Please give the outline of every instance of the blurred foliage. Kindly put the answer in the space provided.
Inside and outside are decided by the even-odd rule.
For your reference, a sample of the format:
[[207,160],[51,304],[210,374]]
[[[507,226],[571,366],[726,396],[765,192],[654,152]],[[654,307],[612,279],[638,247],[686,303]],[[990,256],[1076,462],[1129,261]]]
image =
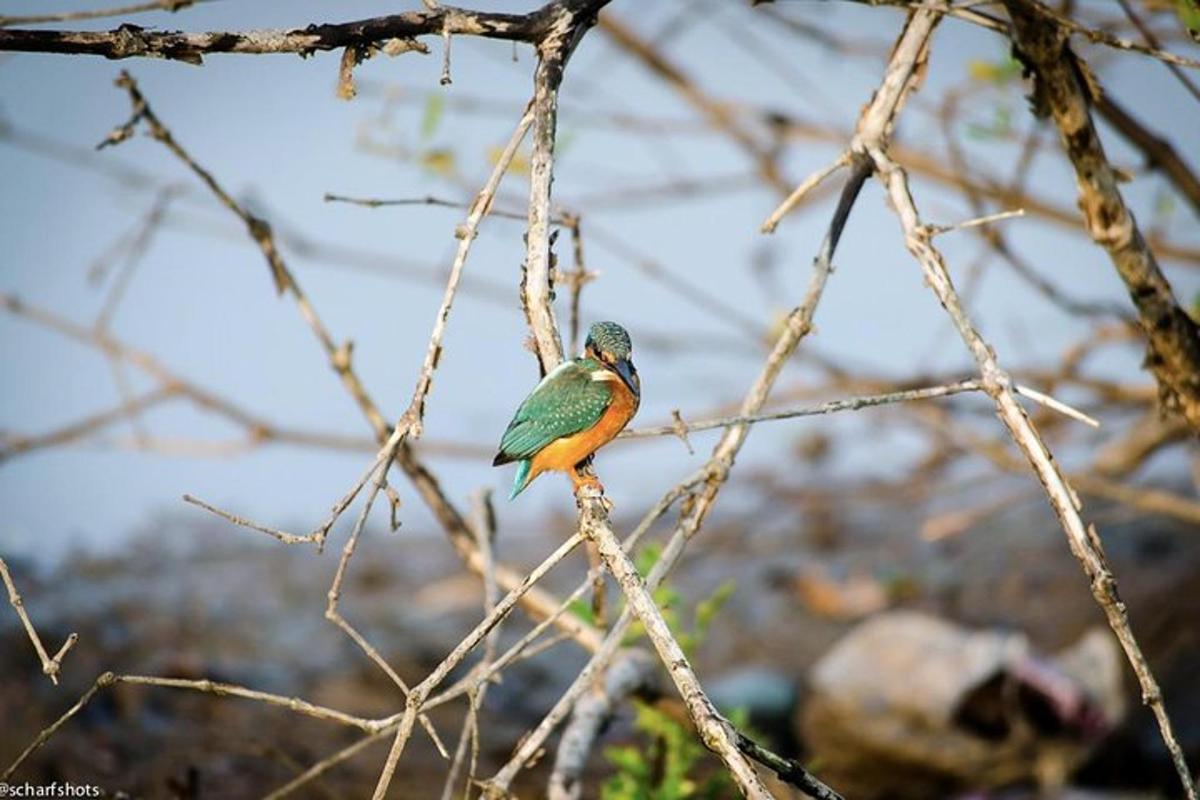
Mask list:
[[441,148],[433,148],[419,153],[419,162],[422,168],[435,176],[447,178],[455,175],[457,162],[455,154],[452,150]]
[[[525,152],[519,151],[514,156],[509,166],[508,172],[512,174],[523,175],[528,175],[530,171],[530,158]],[[503,152],[503,147],[493,146],[488,149],[488,160],[490,164],[494,166],[499,160]]]
[[1175,5],[1177,15],[1180,21],[1189,32],[1193,38],[1200,39],[1200,4],[1195,0],[1176,0]]
[[975,81],[991,83],[1000,86],[1006,85],[1018,78],[1022,72],[1022,64],[1011,55],[996,61],[991,61],[980,59],[972,59],[968,65],[968,75]]
[[435,92],[428,95],[421,121],[420,128],[421,139],[428,141],[434,135],[444,115],[445,103],[445,98],[443,94]]
[[[653,596],[664,618],[686,655],[690,658],[705,639],[716,615],[736,590],[736,581],[728,580],[718,586],[711,595],[697,603],[693,611],[691,628],[685,628],[679,610],[682,603],[682,595],[669,584],[665,583],[654,591]],[[661,546],[653,543],[640,550],[634,561],[640,575],[645,579],[663,554]],[[640,623],[636,622],[632,625],[625,644],[631,644],[646,634]]]
[[[698,602],[693,610],[691,628],[685,630],[678,610],[682,600],[681,594],[667,583],[653,591],[653,596],[664,618],[685,653],[691,657],[706,637],[716,615],[736,590],[736,581],[731,579],[722,583],[707,597]],[[635,565],[640,575],[645,578],[662,555],[662,547],[653,543],[639,551],[635,558]],[[578,599],[571,602],[568,607],[569,612],[589,624],[595,624],[596,620],[589,602]],[[629,645],[634,643],[646,633],[639,622],[634,622],[631,627],[625,643]]]
[[[736,796],[736,789],[727,773],[718,769],[705,779],[695,776],[709,755],[691,729],[671,716],[642,703],[638,703],[635,729],[649,740],[649,747],[633,745],[605,749],[605,757],[618,770],[602,788],[602,800],[672,800],[714,798]],[[713,621],[737,588],[734,580],[727,580],[694,605],[691,628],[684,630],[680,617],[681,594],[666,583],[653,592],[655,600],[685,653],[691,658],[707,637]],[[644,579],[662,556],[662,547],[649,544],[636,555],[635,564]],[[636,622],[626,640],[631,642],[644,635],[644,629]],[[745,727],[746,713],[733,713],[731,722],[740,727]]]
[[1013,134],[1012,111],[1007,105],[998,105],[993,111],[992,119],[986,124],[972,122],[965,125],[965,132],[970,138],[978,140],[994,140],[1007,138]]
[[633,745],[607,748],[604,755],[618,770],[604,785],[601,794],[602,800],[698,800],[736,796],[736,789],[727,773],[719,770],[704,779],[693,777],[697,769],[709,755],[690,730],[668,715],[650,706],[638,703],[635,728],[651,740],[648,748]]

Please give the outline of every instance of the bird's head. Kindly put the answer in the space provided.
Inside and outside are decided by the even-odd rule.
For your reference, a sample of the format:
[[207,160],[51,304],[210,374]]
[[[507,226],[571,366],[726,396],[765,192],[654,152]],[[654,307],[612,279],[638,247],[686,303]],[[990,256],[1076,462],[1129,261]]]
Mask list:
[[631,359],[632,355],[632,344],[628,332],[620,325],[614,322],[604,321],[595,323],[590,327],[585,346],[585,354],[603,364],[606,368],[615,372],[635,396],[640,396],[640,380]]

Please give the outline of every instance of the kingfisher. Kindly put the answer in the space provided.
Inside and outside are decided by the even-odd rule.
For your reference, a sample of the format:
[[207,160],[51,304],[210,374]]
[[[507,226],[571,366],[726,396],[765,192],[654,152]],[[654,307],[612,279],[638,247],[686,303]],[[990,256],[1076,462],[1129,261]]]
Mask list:
[[540,474],[547,471],[567,472],[576,493],[586,484],[600,488],[596,478],[582,473],[594,452],[617,436],[635,414],[640,404],[640,379],[632,361],[632,344],[628,332],[616,322],[602,321],[590,326],[583,355],[560,365],[545,376],[519,407],[503,435],[493,466],[519,462],[509,500],[515,498]]

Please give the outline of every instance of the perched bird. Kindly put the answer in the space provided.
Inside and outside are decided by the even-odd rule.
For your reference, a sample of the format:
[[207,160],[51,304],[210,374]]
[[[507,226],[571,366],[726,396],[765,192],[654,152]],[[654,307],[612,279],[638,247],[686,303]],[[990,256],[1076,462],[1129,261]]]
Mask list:
[[519,461],[510,498],[514,498],[540,474],[550,470],[567,472],[577,493],[583,485],[598,485],[596,478],[583,475],[580,470],[595,451],[616,437],[637,411],[640,401],[640,380],[631,360],[632,348],[630,337],[623,327],[613,322],[596,322],[590,327],[583,356],[562,364],[548,374],[522,403],[504,433],[493,466]]

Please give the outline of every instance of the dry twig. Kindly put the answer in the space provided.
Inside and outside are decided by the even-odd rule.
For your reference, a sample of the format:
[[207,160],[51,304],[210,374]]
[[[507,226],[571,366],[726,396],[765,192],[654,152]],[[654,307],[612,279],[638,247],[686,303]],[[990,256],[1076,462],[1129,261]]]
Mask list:
[[1107,158],[1089,112],[1089,86],[1080,84],[1080,76],[1089,74],[1087,65],[1067,47],[1065,33],[1059,28],[1045,25],[1035,0],[1005,0],[1013,21],[1014,42],[1035,76],[1034,95],[1038,107],[1052,113],[1065,149],[1075,169],[1081,207],[1089,234],[1108,254],[1129,292],[1148,343],[1147,365],[1159,383],[1164,408],[1182,415],[1200,433],[1200,328],[1176,301],[1173,290],[1122,197],[1116,173]]
[[0,575],[7,590],[10,603],[19,617],[40,660],[43,673],[57,686],[62,659],[78,641],[78,635],[72,631],[54,656],[50,656],[46,650],[24,607],[23,599],[17,590],[5,561],[0,557]]

